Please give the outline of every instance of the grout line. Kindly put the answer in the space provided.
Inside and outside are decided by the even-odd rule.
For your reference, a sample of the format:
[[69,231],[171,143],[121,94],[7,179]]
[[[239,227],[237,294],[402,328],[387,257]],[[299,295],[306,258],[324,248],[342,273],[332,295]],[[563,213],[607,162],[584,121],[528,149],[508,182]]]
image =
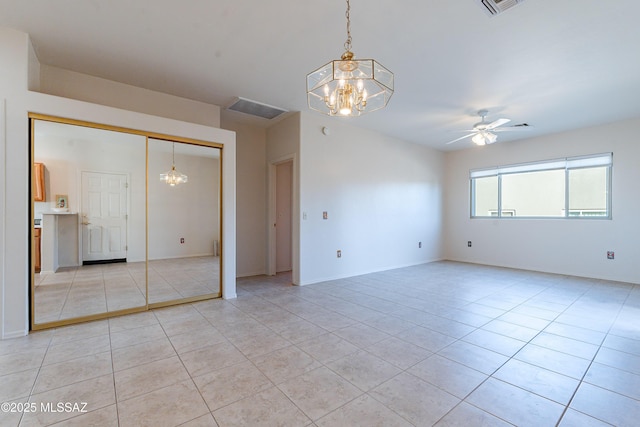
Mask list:
[[[558,422],[556,423],[556,427],[558,427],[564,417],[575,397],[580,387],[583,383],[586,376],[594,363],[596,358],[603,346],[610,332],[618,319],[623,308],[629,298],[631,291],[629,291],[626,297],[624,302],[621,303],[614,319],[611,323],[607,331],[601,341],[587,368],[579,381],[578,386],[577,386],[559,418]],[[592,418],[598,419],[588,414],[584,414]]]
[[115,377],[115,371],[113,351],[114,351],[112,344],[111,329],[111,323],[109,319],[107,319],[108,332],[109,336],[109,345],[111,357],[112,378],[113,384],[113,389],[116,413],[116,417],[119,427],[120,423],[120,418],[118,400],[116,384]]

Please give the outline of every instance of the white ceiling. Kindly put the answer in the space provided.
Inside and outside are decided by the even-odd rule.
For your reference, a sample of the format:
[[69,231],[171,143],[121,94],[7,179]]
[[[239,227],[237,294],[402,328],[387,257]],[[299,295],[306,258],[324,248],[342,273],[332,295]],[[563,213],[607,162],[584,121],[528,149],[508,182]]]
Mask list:
[[[357,118],[326,118],[329,126],[333,120],[350,120],[354,125],[443,150],[471,147],[469,139],[450,145],[444,144],[478,121],[475,112],[483,107],[491,110],[487,119],[510,118],[513,124],[526,122],[534,128],[527,132],[500,133],[499,143],[640,116],[640,3],[636,0],[528,0],[496,17],[488,17],[475,0],[351,0],[351,29],[355,58],[374,58],[395,73],[395,93],[386,109]],[[225,107],[236,95],[293,111],[306,110],[305,75],[327,62],[341,56],[346,35],[345,2],[341,0],[189,0],[180,2],[171,0],[0,0],[0,26],[11,27],[29,33],[41,63]]]

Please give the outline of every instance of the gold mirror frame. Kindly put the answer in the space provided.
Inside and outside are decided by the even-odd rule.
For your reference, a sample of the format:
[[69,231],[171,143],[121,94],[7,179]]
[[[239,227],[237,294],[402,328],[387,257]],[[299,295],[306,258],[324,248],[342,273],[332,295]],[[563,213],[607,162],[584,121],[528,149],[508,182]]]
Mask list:
[[[222,227],[222,216],[223,206],[222,202],[223,144],[147,131],[83,121],[35,113],[29,113],[30,151],[29,165],[30,175],[30,219],[29,223],[30,249],[30,290],[29,294],[30,314],[30,330],[38,330],[91,321],[145,311],[156,308],[222,297]],[[35,120],[78,126],[95,129],[104,130],[145,137],[145,232],[144,254],[145,260],[145,304],[141,306],[97,313],[52,321],[36,323],[35,288],[35,257],[36,253],[34,219],[35,210],[36,180],[41,178],[34,165],[35,131]],[[149,139],[219,149],[218,194],[218,237],[219,269],[218,274],[219,292],[205,294],[150,303],[149,297],[149,144]],[[65,195],[60,195],[61,200],[66,200]]]

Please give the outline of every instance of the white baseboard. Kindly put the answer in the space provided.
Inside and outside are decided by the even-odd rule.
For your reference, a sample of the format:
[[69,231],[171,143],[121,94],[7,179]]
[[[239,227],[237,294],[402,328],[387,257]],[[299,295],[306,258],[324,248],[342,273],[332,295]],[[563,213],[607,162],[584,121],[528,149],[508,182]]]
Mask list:
[[16,338],[23,337],[27,335],[28,335],[28,331],[24,330],[19,330],[17,331],[9,332],[5,332],[0,339],[2,340]]
[[253,276],[267,275],[266,271],[258,271],[256,272],[252,272],[238,273],[236,274],[236,278],[252,277]]

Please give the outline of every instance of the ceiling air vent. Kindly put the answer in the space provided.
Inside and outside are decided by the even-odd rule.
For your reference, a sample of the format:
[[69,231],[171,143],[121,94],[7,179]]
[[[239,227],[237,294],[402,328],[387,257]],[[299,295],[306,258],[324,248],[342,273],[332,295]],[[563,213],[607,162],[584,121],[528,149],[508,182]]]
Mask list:
[[488,15],[493,16],[497,15],[523,2],[525,0],[475,0],[485,11]]
[[239,97],[235,99],[233,103],[226,107],[226,109],[270,120],[288,111],[276,107]]

